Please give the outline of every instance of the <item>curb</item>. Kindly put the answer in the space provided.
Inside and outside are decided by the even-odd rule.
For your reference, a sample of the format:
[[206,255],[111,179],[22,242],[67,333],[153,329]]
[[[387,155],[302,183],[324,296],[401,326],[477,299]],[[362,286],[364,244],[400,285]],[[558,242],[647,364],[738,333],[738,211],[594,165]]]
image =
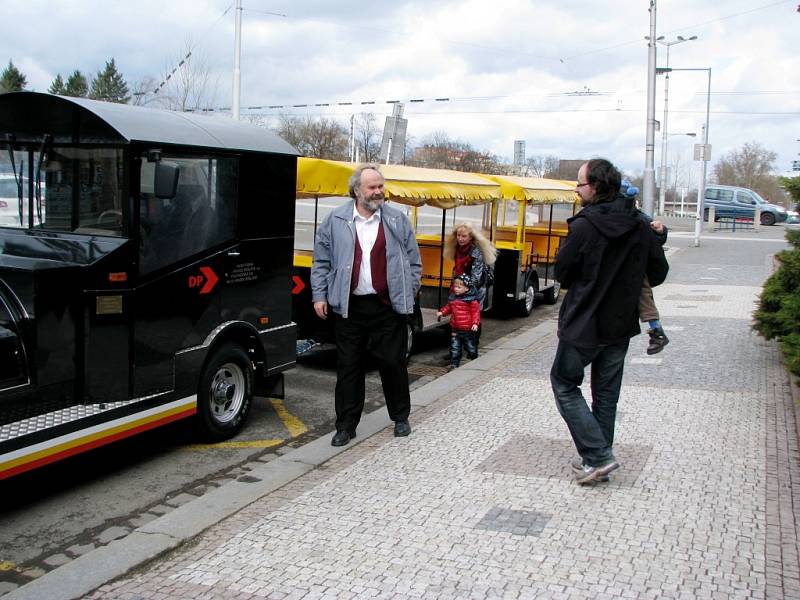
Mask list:
[[[248,473],[138,528],[125,537],[89,552],[4,595],[2,600],[71,600],[79,598],[172,550],[250,504],[314,470],[335,456],[393,425],[384,408],[363,415],[358,430],[358,438],[351,444],[337,448],[330,445],[328,433],[267,463],[255,463]],[[549,319],[519,334],[501,339],[498,346],[465,365],[410,392],[412,415],[417,410],[431,405],[444,396],[453,392],[555,331],[557,326],[556,319]]]

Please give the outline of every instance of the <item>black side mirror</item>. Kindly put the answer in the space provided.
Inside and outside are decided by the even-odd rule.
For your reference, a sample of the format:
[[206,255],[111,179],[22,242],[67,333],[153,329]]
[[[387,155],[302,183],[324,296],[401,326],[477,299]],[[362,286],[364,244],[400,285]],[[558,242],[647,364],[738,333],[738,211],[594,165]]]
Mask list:
[[162,199],[173,199],[176,195],[180,172],[180,166],[175,163],[161,161],[156,163],[155,167],[154,186],[154,193],[157,198]]

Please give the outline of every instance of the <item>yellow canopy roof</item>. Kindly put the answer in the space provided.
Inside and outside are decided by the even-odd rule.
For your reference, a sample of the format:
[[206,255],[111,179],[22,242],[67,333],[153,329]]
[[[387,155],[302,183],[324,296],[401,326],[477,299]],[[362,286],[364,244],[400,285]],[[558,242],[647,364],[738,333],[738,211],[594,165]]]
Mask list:
[[[418,206],[426,204],[446,209],[461,205],[486,202],[502,197],[500,183],[475,174],[449,170],[420,168],[397,165],[380,165],[380,169],[385,179],[385,193],[388,200]],[[358,165],[353,163],[312,158],[300,157],[298,161],[296,190],[299,196],[348,196],[348,179]]]
[[500,184],[503,198],[534,203],[544,203],[548,204],[561,203],[572,203],[577,202],[579,198],[575,191],[575,182],[551,179],[501,175],[485,175],[485,177]]

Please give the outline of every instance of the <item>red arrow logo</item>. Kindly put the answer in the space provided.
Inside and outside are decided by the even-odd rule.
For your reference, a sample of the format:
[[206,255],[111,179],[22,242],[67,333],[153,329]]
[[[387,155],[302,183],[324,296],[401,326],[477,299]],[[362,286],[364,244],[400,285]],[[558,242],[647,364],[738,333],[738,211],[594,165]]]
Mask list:
[[292,275],[292,279],[294,283],[294,286],[291,292],[294,295],[299,294],[306,286],[302,279],[296,275]]
[[200,294],[206,294],[210,293],[218,281],[218,277],[211,268],[207,266],[202,266],[204,267],[200,267],[200,271],[205,275],[206,281],[199,293]]

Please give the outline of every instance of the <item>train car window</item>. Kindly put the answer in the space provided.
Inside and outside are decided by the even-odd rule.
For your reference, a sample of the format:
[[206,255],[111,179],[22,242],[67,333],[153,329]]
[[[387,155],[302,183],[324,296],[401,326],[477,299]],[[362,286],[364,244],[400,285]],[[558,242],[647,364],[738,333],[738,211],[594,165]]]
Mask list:
[[180,169],[177,192],[173,199],[158,199],[153,192],[153,164],[142,163],[140,206],[141,244],[140,272],[146,273],[217,246],[235,237],[236,209],[238,194],[238,160],[234,158],[216,158],[212,157],[194,158],[165,156],[164,160],[176,163]]

